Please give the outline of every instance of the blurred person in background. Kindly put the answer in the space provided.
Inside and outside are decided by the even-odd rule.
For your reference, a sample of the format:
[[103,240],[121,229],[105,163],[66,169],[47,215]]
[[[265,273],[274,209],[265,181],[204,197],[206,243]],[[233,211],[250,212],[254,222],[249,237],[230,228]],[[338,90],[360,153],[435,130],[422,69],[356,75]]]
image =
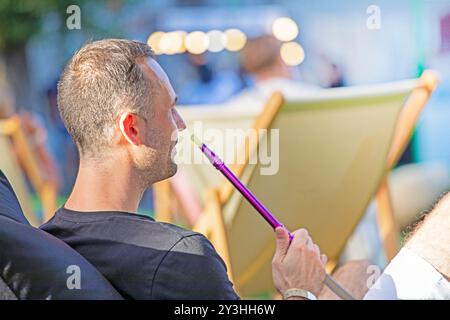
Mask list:
[[328,54],[321,50],[316,52],[314,61],[315,67],[314,77],[319,84],[323,88],[335,88],[342,87],[346,86],[346,78],[344,70],[344,67],[335,61],[339,59],[336,57],[332,57]]
[[239,94],[228,101],[227,106],[235,110],[262,110],[267,100],[274,91],[280,91],[287,97],[298,97],[305,94],[319,90],[320,88],[297,81],[293,79],[292,67],[288,66],[281,58],[280,51],[281,44],[274,36],[266,35],[250,39],[244,47],[241,54],[241,61],[244,71],[248,73],[253,80],[253,86],[240,92]]
[[345,83],[343,74],[341,70],[336,63],[331,63],[329,75],[329,88],[334,88],[341,87],[345,86]]
[[216,71],[209,62],[206,54],[194,54],[188,53],[187,56],[189,64],[195,69],[198,79],[189,81],[179,93],[180,99],[178,104],[185,105],[212,104],[217,104],[222,103],[238,92],[244,87],[244,83],[239,74],[232,71]]

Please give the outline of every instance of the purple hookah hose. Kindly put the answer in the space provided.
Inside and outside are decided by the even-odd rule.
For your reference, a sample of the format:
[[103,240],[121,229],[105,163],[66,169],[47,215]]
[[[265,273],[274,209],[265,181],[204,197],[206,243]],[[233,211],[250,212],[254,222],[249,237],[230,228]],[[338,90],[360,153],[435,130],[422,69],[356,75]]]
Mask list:
[[202,142],[201,147],[202,152],[206,155],[216,169],[220,171],[244,197],[262,216],[272,227],[274,229],[278,227],[284,227],[288,232],[290,240],[293,240],[293,235],[284,226],[256,197],[249,189],[242,184],[242,183],[224,163],[216,154],[203,143]]
[[[229,181],[260,214],[272,227],[274,229],[278,227],[283,227],[288,233],[290,239],[292,242],[293,236],[289,230],[265,207],[247,187],[242,184],[242,183],[225,164],[206,144],[202,143],[193,135],[191,137],[192,141],[196,144],[207,157],[215,168],[223,174]],[[331,276],[327,274],[324,280],[324,284],[328,286],[335,294],[345,300],[354,300],[355,298],[337,283]]]

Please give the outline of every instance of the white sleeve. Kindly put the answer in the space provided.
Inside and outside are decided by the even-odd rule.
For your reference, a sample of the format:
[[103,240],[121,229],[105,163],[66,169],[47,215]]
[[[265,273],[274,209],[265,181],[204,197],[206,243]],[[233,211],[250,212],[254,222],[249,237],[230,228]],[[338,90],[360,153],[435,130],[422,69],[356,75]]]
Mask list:
[[438,272],[434,267],[425,260],[407,248],[404,247],[394,258],[365,296],[363,300],[390,300],[403,299],[407,300],[412,299],[417,300],[442,299],[446,300],[450,299],[450,284],[443,275]]

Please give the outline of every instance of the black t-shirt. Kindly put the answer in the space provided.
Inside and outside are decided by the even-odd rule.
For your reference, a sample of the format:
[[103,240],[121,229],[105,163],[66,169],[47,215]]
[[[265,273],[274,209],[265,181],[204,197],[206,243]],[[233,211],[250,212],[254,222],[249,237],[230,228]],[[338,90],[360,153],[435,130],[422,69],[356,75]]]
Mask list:
[[[209,241],[201,234],[166,223],[158,222],[147,216],[123,212],[79,212],[60,208],[52,219],[40,228],[60,239],[77,251],[98,269],[124,298],[133,299],[239,299],[226,273],[226,266]],[[83,284],[83,275],[81,269],[81,287]]]

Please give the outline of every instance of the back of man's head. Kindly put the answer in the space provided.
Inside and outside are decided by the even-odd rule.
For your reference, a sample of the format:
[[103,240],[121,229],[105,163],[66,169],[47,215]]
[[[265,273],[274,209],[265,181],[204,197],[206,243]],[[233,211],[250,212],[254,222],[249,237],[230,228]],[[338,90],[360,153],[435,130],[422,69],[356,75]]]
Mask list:
[[81,157],[96,157],[110,146],[116,118],[125,108],[129,111],[146,117],[144,113],[149,111],[143,107],[150,105],[151,85],[141,69],[137,64],[136,59],[142,57],[153,57],[153,53],[150,47],[146,44],[134,41],[117,39],[106,39],[89,43],[82,47],[72,58],[65,67],[58,85],[58,107],[66,127],[78,147]]
[[271,68],[277,67],[279,63],[280,59],[280,43],[277,39],[272,36],[266,35],[254,38],[249,40],[243,49],[241,55],[241,60],[243,68],[245,71],[253,75],[257,75],[259,73]]

